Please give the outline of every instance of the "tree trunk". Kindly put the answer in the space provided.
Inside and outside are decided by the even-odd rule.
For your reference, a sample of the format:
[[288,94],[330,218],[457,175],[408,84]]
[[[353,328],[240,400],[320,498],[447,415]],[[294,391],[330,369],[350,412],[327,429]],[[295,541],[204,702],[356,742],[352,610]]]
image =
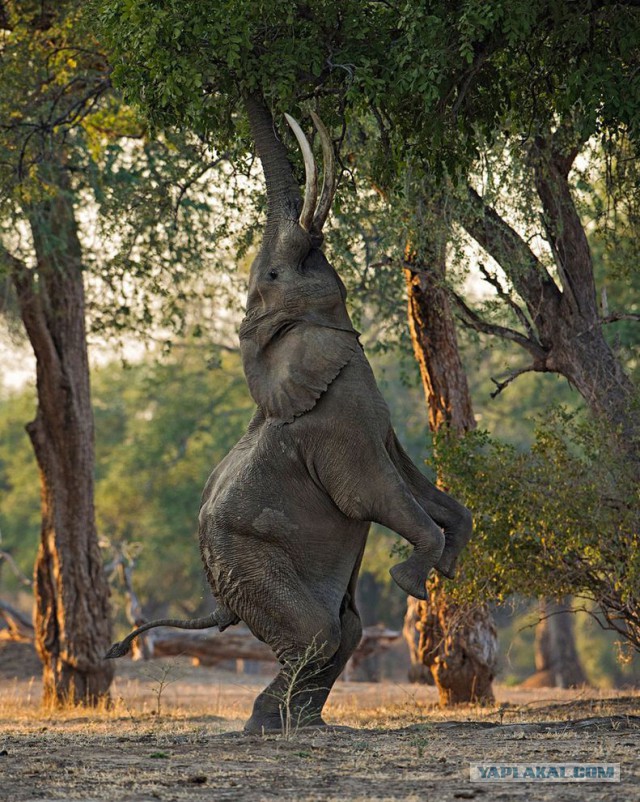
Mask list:
[[[443,284],[446,261],[446,236],[438,234],[437,228],[432,228],[430,240],[419,255],[408,245],[405,255],[405,275],[408,293],[408,317],[414,352],[419,365],[429,412],[430,427],[435,432],[445,425],[460,433],[476,428],[465,371],[460,359],[454,322],[447,292]],[[497,660],[497,633],[487,606],[463,608],[451,603],[442,582],[436,578],[429,581],[429,598],[427,602],[409,601],[409,608],[417,603],[419,636],[417,652],[423,663],[430,669],[439,692],[440,704],[445,705],[476,701],[488,702],[494,699],[492,686]]]
[[420,624],[423,614],[420,600],[410,596],[407,600],[407,608],[404,619],[403,630],[404,639],[408,646],[411,664],[409,670],[408,677],[410,682],[415,683],[431,685],[435,684],[431,671],[424,661],[424,650],[421,643],[421,637]]
[[551,687],[570,688],[583,686],[586,682],[586,677],[577,653],[574,631],[574,615],[570,610],[570,604],[566,598],[559,602],[542,599],[540,603],[540,613],[542,617],[536,628],[535,647],[535,663],[536,673],[523,682],[523,687]]
[[[256,638],[246,627],[238,627],[221,633],[214,631],[209,633],[181,631],[161,627],[138,639],[147,641],[147,648],[134,653],[134,659],[141,660],[172,656],[184,656],[191,657],[195,663],[206,666],[212,666],[228,660],[249,660],[263,662],[276,662],[276,656],[270,647]],[[400,632],[377,626],[364,628],[362,637],[348,666],[350,680],[368,658],[380,656],[400,638]],[[368,681],[377,681],[370,677]]]
[[71,703],[95,703],[108,694],[113,672],[112,664],[101,659],[111,643],[109,593],[96,534],[93,500],[93,419],[90,395],[82,259],[69,185],[63,169],[52,169],[51,196],[27,210],[37,259],[36,272],[11,256],[12,271],[22,318],[37,359],[37,415],[27,427],[40,470],[42,522],[41,539],[35,569],[35,643],[43,665],[44,702],[48,707]]
[[439,700],[442,707],[463,703],[492,703],[494,699],[492,684],[495,674],[497,655],[497,631],[486,605],[464,606],[450,603],[439,576],[429,581],[429,600],[417,602],[419,617],[418,628],[419,632],[418,653],[424,665],[429,666],[439,692]]
[[[613,433],[612,442],[626,459],[630,471],[640,479],[640,408],[637,402],[637,390],[605,338],[597,298],[592,257],[584,227],[573,199],[568,176],[577,150],[565,154],[553,135],[546,140],[538,138],[531,152],[535,187],[542,206],[545,235],[553,253],[558,280],[554,278],[525,240],[472,188],[468,188],[468,204],[460,204],[456,211],[459,221],[471,236],[500,264],[524,307],[501,286],[498,292],[517,316],[521,330],[496,325],[482,319],[458,297],[457,302],[468,325],[478,331],[498,336],[517,343],[532,355],[532,362],[528,370],[559,373],[576,388],[597,418],[607,422]],[[490,282],[498,286],[494,277]]]

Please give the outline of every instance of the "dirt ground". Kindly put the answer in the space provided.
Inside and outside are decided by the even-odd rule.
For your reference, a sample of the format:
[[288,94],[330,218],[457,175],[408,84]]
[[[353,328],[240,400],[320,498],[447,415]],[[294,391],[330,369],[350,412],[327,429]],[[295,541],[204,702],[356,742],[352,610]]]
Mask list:
[[[40,681],[29,677],[28,664],[15,658],[16,679],[7,661],[0,673],[0,800],[16,802],[31,800],[278,800],[454,800],[459,799],[504,800],[640,800],[640,693],[509,689],[498,685],[496,706],[440,711],[433,688],[404,684],[337,683],[326,712],[327,721],[346,729],[304,730],[284,736],[243,736],[240,731],[253,699],[269,678],[194,667],[182,659],[144,663],[120,662],[110,710],[92,711],[65,710],[52,717],[39,708]],[[518,762],[605,762],[621,764],[621,783],[482,783],[469,780],[469,763],[473,761]]]

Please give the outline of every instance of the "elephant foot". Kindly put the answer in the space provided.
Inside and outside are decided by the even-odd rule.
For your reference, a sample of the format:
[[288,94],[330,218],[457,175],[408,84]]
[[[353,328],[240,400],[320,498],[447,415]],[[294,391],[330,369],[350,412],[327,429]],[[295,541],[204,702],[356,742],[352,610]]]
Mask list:
[[408,559],[394,566],[390,569],[390,573],[395,582],[409,595],[421,600],[425,600],[428,598],[425,584],[433,565],[425,555],[415,550]]
[[246,723],[243,729],[244,734],[255,734],[259,735],[270,734],[292,734],[301,730],[324,728],[328,726],[320,715],[310,716],[301,716],[297,723],[295,714],[292,715],[292,719],[288,725],[285,719],[278,714],[265,714],[263,715],[254,713]]
[[453,579],[455,576],[455,572],[457,560],[456,556],[447,551],[446,546],[442,556],[435,567],[442,575],[449,579]]

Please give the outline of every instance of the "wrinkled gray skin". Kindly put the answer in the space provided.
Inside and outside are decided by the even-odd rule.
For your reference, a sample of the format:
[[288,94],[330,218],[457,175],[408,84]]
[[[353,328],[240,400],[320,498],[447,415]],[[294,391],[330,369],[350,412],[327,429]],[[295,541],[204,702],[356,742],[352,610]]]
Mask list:
[[[283,660],[303,655],[311,644],[322,644],[322,679],[314,678],[305,702],[304,718],[321,724],[321,711],[330,689],[360,640],[362,628],[355,604],[355,587],[371,520],[395,530],[415,548],[409,559],[390,569],[394,579],[408,594],[425,599],[425,582],[432,567],[451,577],[457,556],[471,534],[471,517],[467,510],[428,481],[413,464],[396,439],[387,408],[346,310],[344,284],[319,247],[320,231],[305,232],[298,223],[299,197],[289,166],[260,107],[250,109],[252,126],[267,178],[271,214],[262,248],[252,267],[246,316],[240,330],[242,356],[249,387],[258,408],[245,435],[212,474],[204,491],[200,517],[200,543],[208,577],[215,597]],[[286,677],[280,676],[257,698],[247,731],[281,729],[279,702]],[[284,204],[274,210],[277,179],[287,188]],[[267,163],[275,151],[280,157],[275,169]]]
[[[414,546],[410,558],[391,568],[392,577],[407,594],[425,599],[425,581],[433,566],[448,577],[453,574],[457,556],[469,538],[472,524],[469,512],[425,478],[402,449],[394,433],[387,408],[346,310],[344,285],[321,251],[321,218],[303,230],[298,221],[302,201],[283,146],[275,136],[271,117],[259,102],[247,102],[252,129],[267,181],[268,204],[267,225],[261,250],[252,266],[246,315],[239,331],[244,368],[252,396],[258,407],[245,435],[214,471],[205,486],[200,513],[200,545],[207,576],[220,607],[198,627],[217,623],[221,629],[240,620],[284,662],[298,659],[312,648],[315,656],[308,681],[301,677],[292,714],[305,724],[322,725],[321,712],[331,688],[360,640],[362,628],[355,602],[356,583],[371,520],[387,526]],[[288,678],[285,668],[258,698],[245,728],[249,733],[282,729],[282,699]],[[112,657],[126,649],[128,642],[112,647]]]

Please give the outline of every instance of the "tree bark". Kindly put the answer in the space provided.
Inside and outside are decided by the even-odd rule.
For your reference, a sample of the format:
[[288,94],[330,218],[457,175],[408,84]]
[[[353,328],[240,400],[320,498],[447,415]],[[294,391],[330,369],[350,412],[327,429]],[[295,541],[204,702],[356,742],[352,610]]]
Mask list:
[[569,599],[564,599],[559,602],[542,598],[540,605],[540,613],[542,617],[536,628],[535,647],[535,663],[536,673],[523,682],[523,687],[549,687],[574,688],[586,685],[586,677],[576,650],[574,627],[574,615],[570,610]]
[[577,151],[566,153],[551,138],[537,140],[531,155],[536,190],[542,206],[544,226],[557,269],[558,284],[520,235],[471,187],[468,191],[469,204],[461,204],[457,209],[458,220],[479,245],[500,264],[515,291],[525,304],[523,309],[504,290],[501,294],[516,312],[524,332],[485,322],[458,298],[463,320],[473,329],[515,341],[531,354],[532,360],[529,370],[558,373],[566,378],[579,392],[597,418],[608,422],[614,433],[619,450],[627,458],[630,469],[640,478],[640,410],[637,403],[637,390],[604,337],[602,320],[598,309],[592,257],[585,231],[573,200],[568,175]]
[[486,605],[466,606],[450,603],[439,576],[429,581],[429,600],[417,602],[419,615],[418,629],[419,633],[418,652],[423,663],[429,667],[438,689],[440,706],[448,706],[463,703],[491,703],[495,700],[492,683],[495,676],[497,657],[497,633],[495,625]]
[[33,271],[3,250],[2,256],[10,262],[21,315],[37,360],[37,414],[27,426],[40,471],[42,520],[41,539],[35,569],[35,643],[43,665],[44,703],[50,707],[71,703],[96,703],[108,694],[114,668],[101,658],[111,643],[109,593],[96,534],[93,498],[94,446],[86,336],[82,255],[67,176],[60,167],[51,167],[50,196],[27,210],[38,268]]
[[[434,432],[445,426],[461,434],[476,427],[466,375],[460,358],[454,322],[447,290],[443,285],[446,265],[446,236],[436,226],[431,229],[429,239],[422,231],[420,255],[410,244],[405,251],[405,273],[408,295],[408,319],[415,356],[419,365],[429,413],[429,425]],[[460,608],[448,599],[444,585],[438,578],[429,581],[429,598],[427,602],[408,601],[408,615],[412,606],[417,605],[419,635],[417,653],[423,664],[429,668],[437,686],[441,705],[494,700],[492,682],[495,675],[497,656],[497,633],[487,606],[483,605],[472,608]],[[434,204],[433,211],[437,217],[440,212]]]
[[421,645],[420,623],[423,616],[420,600],[410,596],[407,600],[407,608],[404,619],[403,630],[404,639],[408,646],[411,663],[408,676],[410,682],[414,683],[431,685],[435,684],[430,668],[424,663],[424,650]]

